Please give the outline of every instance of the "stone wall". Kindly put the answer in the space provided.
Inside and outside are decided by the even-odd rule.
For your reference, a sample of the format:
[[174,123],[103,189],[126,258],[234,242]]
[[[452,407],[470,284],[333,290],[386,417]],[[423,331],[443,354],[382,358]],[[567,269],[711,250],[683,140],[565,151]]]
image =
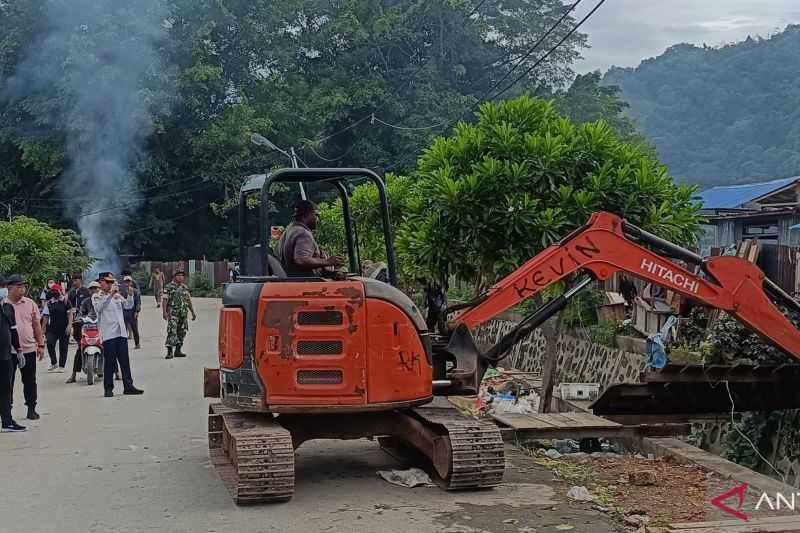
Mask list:
[[[631,382],[637,382],[646,362],[646,357],[642,354],[629,352],[593,343],[588,339],[584,339],[568,333],[561,333],[557,343],[556,384],[563,382],[600,383],[601,390],[612,384]],[[541,373],[546,344],[546,340],[541,331],[537,329],[514,347],[507,357],[512,367],[526,372]],[[492,321],[479,329],[476,336],[476,341],[481,348],[494,344],[516,325],[516,321],[509,317]]]

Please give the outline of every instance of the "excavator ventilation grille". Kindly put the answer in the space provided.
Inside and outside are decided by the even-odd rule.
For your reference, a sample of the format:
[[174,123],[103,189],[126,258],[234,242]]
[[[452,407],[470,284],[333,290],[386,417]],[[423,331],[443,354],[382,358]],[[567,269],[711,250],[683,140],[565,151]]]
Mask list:
[[297,372],[297,383],[301,385],[338,385],[343,383],[343,375],[341,371],[335,370],[302,370]]
[[298,325],[305,326],[334,325],[343,325],[343,314],[339,311],[300,311],[297,320]]
[[325,340],[321,341],[307,340],[302,340],[297,342],[297,353],[300,355],[341,355],[343,351],[343,345],[342,341],[337,341]]

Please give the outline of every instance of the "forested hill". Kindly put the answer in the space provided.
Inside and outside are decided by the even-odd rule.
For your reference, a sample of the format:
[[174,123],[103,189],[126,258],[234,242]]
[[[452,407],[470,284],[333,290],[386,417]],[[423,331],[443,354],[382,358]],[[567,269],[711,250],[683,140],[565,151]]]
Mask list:
[[768,39],[752,39],[719,48],[706,48],[683,44],[671,47],[661,56],[644,61],[636,68],[613,68],[605,75],[604,84],[619,85],[639,128],[656,148],[661,159],[677,179],[705,186],[745,182],[800,174],[800,25],[794,25]]

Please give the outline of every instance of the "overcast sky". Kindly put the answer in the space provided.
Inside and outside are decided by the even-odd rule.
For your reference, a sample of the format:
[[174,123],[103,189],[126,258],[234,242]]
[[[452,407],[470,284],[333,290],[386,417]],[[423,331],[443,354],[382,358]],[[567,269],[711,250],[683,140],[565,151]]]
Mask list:
[[[604,71],[611,66],[637,66],[643,59],[660,55],[667,47],[680,42],[717,45],[743,40],[749,35],[767,36],[784,28],[787,24],[800,23],[800,0],[609,0],[582,26],[581,30],[588,34],[591,48],[584,51],[585,60],[574,66],[579,73],[599,69]],[[576,19],[580,19],[596,4],[596,0],[584,0],[576,9]]]

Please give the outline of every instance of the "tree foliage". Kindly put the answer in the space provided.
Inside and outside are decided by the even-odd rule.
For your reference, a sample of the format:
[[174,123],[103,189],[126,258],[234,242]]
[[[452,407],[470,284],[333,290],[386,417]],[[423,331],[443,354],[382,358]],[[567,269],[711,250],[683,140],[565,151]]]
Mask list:
[[43,286],[48,279],[61,272],[71,273],[84,272],[89,265],[90,261],[82,247],[78,236],[73,231],[57,229],[36,220],[25,217],[18,217],[10,221],[0,222],[0,273],[22,275],[34,286]]
[[800,174],[800,54],[800,26],[791,26],[767,39],[748,39],[740,43],[714,48],[682,44],[671,47],[662,56],[642,62],[637,68],[613,68],[604,76],[604,83],[618,85],[630,106],[630,115],[657,150],[660,157],[676,178],[701,185],[718,185]]
[[406,265],[417,277],[444,282],[450,274],[479,286],[494,281],[583,223],[597,210],[615,212],[633,223],[677,243],[690,244],[698,227],[697,207],[690,201],[695,188],[674,185],[665,168],[639,146],[623,143],[604,121],[576,125],[556,112],[552,102],[524,96],[511,101],[486,103],[481,107],[475,124],[460,123],[451,137],[437,139],[419,160],[418,177],[397,242]]
[[[158,44],[163,68],[136,81],[151,113],[140,150],[145,156],[133,171],[137,178],[132,188],[141,192],[145,200],[128,226],[122,252],[161,257],[234,254],[236,218],[232,212],[242,177],[286,164],[282,157],[250,143],[250,133],[260,132],[282,147],[297,146],[303,160],[314,166],[361,166],[404,173],[412,169],[420,150],[462,115],[498,81],[567,9],[560,0],[512,0],[501,4],[463,0],[356,0],[338,3],[325,0],[156,0],[163,8],[166,39]],[[75,96],[55,86],[32,87],[25,99],[8,102],[8,82],[50,31],[44,13],[54,3],[68,7],[66,0],[0,2],[0,197],[11,199],[15,210],[57,224],[65,224],[63,196],[56,184],[72,162],[65,156],[66,128],[63,121],[45,120],[53,109],[67,107]],[[83,52],[55,58],[47,65],[69,79],[94,61],[101,70],[106,56],[100,42],[88,39],[86,34],[110,36],[124,25],[111,14],[87,29],[76,23],[69,49]],[[576,32],[545,62],[519,84],[518,89],[554,90],[572,78],[571,65],[586,42],[586,36]],[[548,47],[563,37],[574,22],[570,16],[543,44]],[[104,206],[115,206],[119,198],[91,198]],[[134,11],[140,2],[127,2],[118,13]],[[69,190],[69,196],[89,195],[90,191]],[[523,60],[523,69],[535,60],[535,56]]]
[[[363,184],[354,188],[349,200],[349,204],[355,227],[361,261],[386,262],[386,246],[384,238],[382,216],[378,189],[372,184]],[[320,223],[317,233],[317,238],[321,246],[330,254],[346,256],[346,247],[343,210],[341,200],[320,204]],[[392,231],[396,232],[405,218],[414,182],[409,177],[388,174],[385,178],[392,223]]]

